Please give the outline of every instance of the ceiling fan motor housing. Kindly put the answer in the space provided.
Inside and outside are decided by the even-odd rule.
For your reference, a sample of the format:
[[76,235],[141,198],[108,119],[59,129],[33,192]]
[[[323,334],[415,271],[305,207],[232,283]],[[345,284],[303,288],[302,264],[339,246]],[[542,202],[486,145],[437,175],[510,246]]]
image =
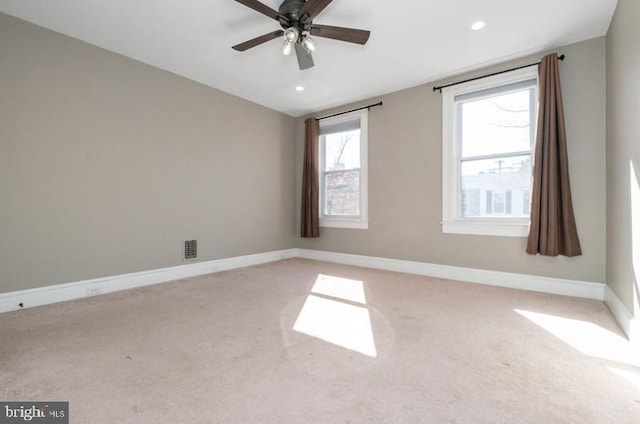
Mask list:
[[306,2],[305,0],[284,0],[282,4],[280,5],[279,10],[280,15],[285,17],[285,19],[278,19],[281,25],[285,30],[293,26],[301,31],[307,31],[310,29],[311,21],[302,22],[299,12]]

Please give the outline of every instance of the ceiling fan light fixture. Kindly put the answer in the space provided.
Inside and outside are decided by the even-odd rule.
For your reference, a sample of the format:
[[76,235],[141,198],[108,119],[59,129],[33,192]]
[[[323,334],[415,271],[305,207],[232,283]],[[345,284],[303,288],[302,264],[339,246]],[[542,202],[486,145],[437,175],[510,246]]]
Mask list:
[[283,55],[286,56],[290,56],[293,51],[294,47],[294,43],[290,42],[285,40],[281,50]]
[[299,36],[298,30],[294,28],[287,28],[284,33],[284,37],[285,41],[292,43],[294,43],[298,40]]
[[284,33],[284,43],[282,47],[282,51],[283,55],[287,56],[291,55],[294,48],[294,45],[297,41],[299,37],[298,31],[294,28],[288,28]]
[[315,51],[317,46],[316,42],[308,35],[306,35],[303,40],[302,43],[303,47],[310,53]]

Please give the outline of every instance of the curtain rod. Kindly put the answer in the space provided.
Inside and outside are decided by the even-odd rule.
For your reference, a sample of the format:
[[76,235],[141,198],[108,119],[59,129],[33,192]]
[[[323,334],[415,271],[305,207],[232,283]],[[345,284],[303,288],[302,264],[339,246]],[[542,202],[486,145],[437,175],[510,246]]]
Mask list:
[[[512,68],[510,69],[472,78],[457,82],[451,83],[445,85],[439,86],[434,86],[433,89],[434,92],[439,90],[440,92],[444,88],[461,84],[468,82],[493,76],[513,71],[533,66],[539,65],[542,62],[538,61],[530,64]],[[565,59],[565,55],[563,54],[557,58],[561,61]]]
[[361,110],[365,109],[369,109],[373,107],[380,106],[384,105],[383,104],[382,102],[378,102],[378,103],[365,106],[342,112],[326,116],[319,118],[315,118],[317,122],[318,121],[329,118]]

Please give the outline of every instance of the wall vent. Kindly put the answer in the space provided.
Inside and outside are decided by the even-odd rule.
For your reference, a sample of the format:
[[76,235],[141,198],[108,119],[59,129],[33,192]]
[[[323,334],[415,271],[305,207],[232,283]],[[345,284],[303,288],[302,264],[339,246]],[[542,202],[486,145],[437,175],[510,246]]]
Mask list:
[[197,240],[188,240],[184,242],[184,258],[185,260],[198,258],[197,257]]

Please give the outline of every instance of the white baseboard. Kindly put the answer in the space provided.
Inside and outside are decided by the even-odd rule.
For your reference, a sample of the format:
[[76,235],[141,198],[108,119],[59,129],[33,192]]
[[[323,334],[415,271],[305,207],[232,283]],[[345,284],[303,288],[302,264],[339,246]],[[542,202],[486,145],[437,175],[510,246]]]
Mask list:
[[597,300],[604,301],[610,310],[615,320],[632,343],[640,346],[640,319],[633,316],[610,288],[603,283],[581,281],[477,269],[383,258],[303,249],[296,249],[295,257],[364,267],[454,280],[496,286]]
[[605,290],[605,302],[617,322],[623,331],[627,336],[631,342],[639,346],[640,346],[640,318],[634,318],[633,314],[631,313],[613,291],[607,286]]
[[144,286],[152,285],[175,280],[276,261],[294,257],[297,249],[289,249],[256,254],[194,263],[159,269],[125,274],[37,288],[5,293],[0,293],[0,313],[32,307],[61,302]]
[[195,263],[147,271],[125,274],[0,294],[0,313],[88,297],[118,291],[228,270],[272,262],[290,258],[302,258],[413,274],[502,287],[605,301],[615,319],[631,341],[640,345],[640,319],[633,316],[610,288],[602,283],[562,279],[460,267],[394,259],[294,248],[289,249]]
[[532,291],[591,299],[600,300],[605,300],[605,284],[601,283],[562,279],[529,275],[434,264],[385,258],[303,249],[296,249],[296,256],[302,258],[359,266],[377,269],[407,273],[474,283]]
[[[169,281],[297,257],[372,268],[503,287],[600,300],[605,300],[605,285],[600,283],[570,280],[459,267],[376,257],[295,248],[250,255],[195,263],[147,271],[119,275],[0,294],[0,313],[10,311],[76,299],[133,288],[157,284]],[[624,322],[631,322],[625,314],[616,312]]]

